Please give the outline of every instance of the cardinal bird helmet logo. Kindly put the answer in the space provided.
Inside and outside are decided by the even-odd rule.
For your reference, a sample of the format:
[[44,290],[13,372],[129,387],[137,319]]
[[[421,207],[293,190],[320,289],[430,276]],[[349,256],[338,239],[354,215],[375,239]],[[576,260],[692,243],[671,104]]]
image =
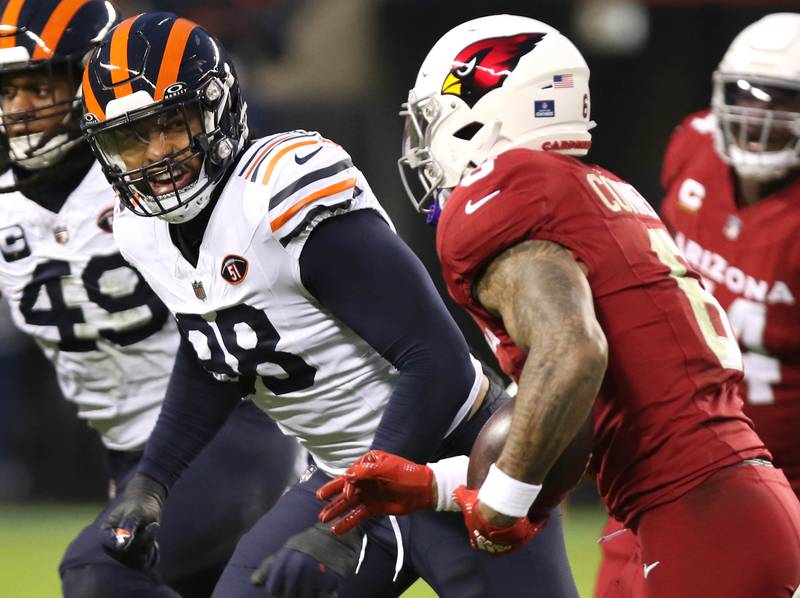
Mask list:
[[452,62],[452,67],[442,86],[441,93],[445,95],[454,95],[459,97],[471,108],[488,92],[501,86],[508,75],[514,70],[522,56],[533,50],[546,33],[521,33],[513,36],[491,38],[474,42],[459,52]]

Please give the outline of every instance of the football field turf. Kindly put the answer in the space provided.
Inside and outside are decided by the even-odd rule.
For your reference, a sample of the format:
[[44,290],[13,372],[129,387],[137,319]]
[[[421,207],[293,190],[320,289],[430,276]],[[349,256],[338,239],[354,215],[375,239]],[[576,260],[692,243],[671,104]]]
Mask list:
[[[72,537],[95,516],[99,507],[82,505],[49,504],[32,506],[0,505],[0,596],[7,598],[56,598],[60,597],[58,577],[56,570],[61,554]],[[595,541],[601,531],[604,521],[603,513],[599,509],[571,508],[565,516],[565,525],[568,549],[575,577],[582,597],[590,597],[593,586],[593,576],[599,560],[599,551]],[[423,584],[419,583],[404,594],[404,598],[429,598],[436,595]]]

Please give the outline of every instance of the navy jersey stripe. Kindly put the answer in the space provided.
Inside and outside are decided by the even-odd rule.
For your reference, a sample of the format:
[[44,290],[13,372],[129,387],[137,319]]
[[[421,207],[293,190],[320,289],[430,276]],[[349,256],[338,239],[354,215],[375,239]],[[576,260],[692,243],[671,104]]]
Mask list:
[[263,156],[258,160],[253,170],[250,181],[255,183],[258,177],[259,169],[266,159],[278,148],[282,146],[287,142],[310,137],[315,137],[317,133],[307,133],[305,134],[300,134],[287,137],[276,144]]
[[327,212],[332,212],[339,209],[348,209],[353,201],[349,199],[332,205],[321,205],[311,209],[297,226],[281,238],[280,242],[284,248],[296,237],[303,232],[316,217],[321,214]]
[[[239,176],[245,176],[245,172],[247,171],[254,159],[258,158],[259,166],[263,157],[267,156],[259,157],[260,154],[264,149],[272,144],[279,145],[284,141],[292,138],[296,134],[294,132],[276,134],[269,137],[264,142],[250,157],[244,167],[240,171]],[[253,173],[257,172],[257,167],[253,166]]]
[[353,162],[349,159],[344,159],[332,165],[309,173],[299,178],[273,195],[270,200],[269,207],[273,209],[289,197],[298,191],[317,181],[328,177],[353,167]]
[[256,157],[263,149],[265,147],[275,139],[271,138],[262,143],[251,155],[241,169],[238,174],[238,176],[243,176],[244,173]]

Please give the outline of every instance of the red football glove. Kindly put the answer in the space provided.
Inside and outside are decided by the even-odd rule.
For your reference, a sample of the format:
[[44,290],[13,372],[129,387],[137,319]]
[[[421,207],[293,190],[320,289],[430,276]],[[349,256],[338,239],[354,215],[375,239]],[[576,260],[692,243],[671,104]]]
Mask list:
[[456,501],[461,508],[469,535],[471,545],[475,548],[494,555],[508,554],[522,547],[540,532],[546,524],[547,520],[534,522],[525,517],[520,517],[509,527],[496,527],[489,523],[478,510],[478,489],[470,489],[465,486],[459,486],[453,493]]
[[432,493],[433,473],[429,467],[412,462],[398,456],[378,450],[372,450],[362,457],[341,476],[319,488],[316,494],[320,500],[334,499],[319,513],[319,521],[326,523],[342,515],[342,519],[336,522],[331,529],[335,534],[343,534],[357,526],[367,517],[389,515],[402,515],[433,508],[434,504]]

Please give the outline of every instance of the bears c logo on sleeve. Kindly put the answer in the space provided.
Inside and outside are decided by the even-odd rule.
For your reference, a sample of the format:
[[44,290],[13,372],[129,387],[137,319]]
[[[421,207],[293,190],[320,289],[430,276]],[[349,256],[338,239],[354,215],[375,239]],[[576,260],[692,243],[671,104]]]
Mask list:
[[453,60],[451,70],[442,85],[441,94],[459,96],[471,108],[488,92],[501,86],[505,79],[517,65],[521,57],[533,50],[544,37],[545,33],[522,33],[512,36],[491,38],[472,43],[461,51]]
[[241,283],[247,275],[248,267],[248,262],[244,257],[232,254],[224,258],[221,270],[221,274],[222,278],[232,285],[236,285]]

